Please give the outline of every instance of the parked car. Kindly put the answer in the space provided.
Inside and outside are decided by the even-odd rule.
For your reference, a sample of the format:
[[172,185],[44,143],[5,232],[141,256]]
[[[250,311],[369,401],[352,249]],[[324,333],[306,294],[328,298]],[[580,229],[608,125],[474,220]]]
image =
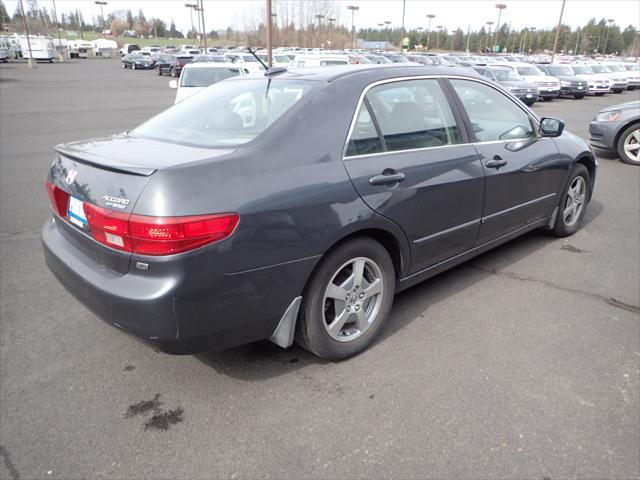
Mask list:
[[383,55],[371,54],[365,54],[364,56],[369,59],[372,63],[379,64],[383,64],[394,63]]
[[266,338],[286,348],[295,341],[320,357],[339,360],[356,354],[372,344],[385,325],[395,294],[526,232],[543,227],[556,236],[572,235],[581,226],[594,185],[597,164],[586,142],[566,131],[561,120],[539,117],[497,85],[465,69],[393,65],[345,66],[241,77],[222,81],[165,111],[136,128],[120,135],[60,145],[45,181],[54,214],[42,228],[46,264],[65,287],[99,317],[158,349],[175,354],[217,350]]
[[588,65],[578,64],[572,64],[567,66],[577,75],[587,79],[588,85],[588,94],[599,96],[605,95],[611,91],[611,83],[609,78],[596,74]]
[[136,52],[125,55],[121,58],[121,65],[123,69],[129,68],[133,70],[140,69],[151,69],[151,61],[150,57],[142,54],[135,51]]
[[224,55],[206,54],[195,56],[192,63],[200,63],[204,62],[211,63],[233,63],[231,59]]
[[627,70],[624,64],[620,63],[608,62],[607,63],[601,63],[607,68],[614,74],[618,74],[619,78],[625,77],[627,81],[627,90],[633,90],[640,87],[640,70]]
[[172,77],[176,78],[180,76],[183,67],[193,61],[193,56],[186,54],[177,54],[169,56],[172,57],[167,61],[159,62],[157,71],[159,75],[167,74]]
[[627,73],[627,77],[629,82],[629,90],[640,88],[640,63],[623,63],[622,65],[625,69]]
[[561,88],[560,81],[547,75],[535,66],[531,64],[518,62],[509,62],[505,63],[497,63],[492,65],[500,65],[510,67],[526,80],[535,83],[538,88],[538,97],[545,101],[550,101],[559,96]]
[[510,68],[498,66],[478,66],[472,68],[478,73],[500,84],[527,105],[530,106],[534,104],[538,97],[538,88],[536,84],[527,81]]
[[621,72],[614,72],[605,65],[597,64],[590,64],[589,66],[594,73],[605,77],[610,80],[610,88],[612,92],[617,93],[621,93],[627,88],[628,82],[626,74]]
[[171,80],[169,84],[171,88],[177,89],[175,103],[179,103],[189,97],[220,81],[237,76],[246,74],[244,68],[227,63],[200,62],[187,64],[182,70],[179,80]]
[[174,61],[175,55],[167,53],[160,54],[155,54],[152,59],[154,65],[153,67],[157,74],[157,75],[161,76],[165,74],[169,74],[170,67]]
[[8,63],[9,56],[9,52],[8,49],[1,47],[0,48],[0,62],[7,63]]
[[120,49],[121,57],[128,54],[132,53],[132,52],[140,50],[140,49],[139,45],[135,44],[124,44],[122,48]]
[[581,99],[585,97],[588,91],[588,82],[586,78],[580,77],[575,74],[572,69],[565,65],[553,64],[541,64],[535,66],[546,74],[557,79],[560,83],[560,95],[568,96],[572,96],[577,99]]
[[327,53],[329,54],[304,53],[296,54],[291,64],[294,67],[298,68],[305,67],[332,66],[341,65],[350,65],[350,59],[347,55]]
[[637,100],[607,107],[599,112],[590,123],[589,132],[591,145],[597,148],[617,152],[621,160],[626,163],[640,166],[640,101]]
[[253,55],[249,53],[237,52],[232,52],[230,53],[226,53],[225,55],[232,60],[233,63],[251,72],[257,72],[264,71],[264,68],[260,62]]

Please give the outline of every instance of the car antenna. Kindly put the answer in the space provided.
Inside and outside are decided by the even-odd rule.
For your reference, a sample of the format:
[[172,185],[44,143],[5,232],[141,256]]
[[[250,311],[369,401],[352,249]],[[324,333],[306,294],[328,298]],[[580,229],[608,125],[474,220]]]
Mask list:
[[287,72],[287,69],[283,67],[268,68],[268,67],[257,55],[251,48],[252,47],[247,47],[247,49],[258,61],[263,67],[265,70],[264,76],[269,76],[277,74]]

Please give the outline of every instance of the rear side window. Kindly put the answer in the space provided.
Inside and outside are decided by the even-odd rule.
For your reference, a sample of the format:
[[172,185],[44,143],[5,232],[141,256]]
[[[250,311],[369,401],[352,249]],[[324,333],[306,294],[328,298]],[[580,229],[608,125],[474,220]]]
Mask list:
[[363,102],[357,116],[347,149],[347,156],[362,155],[383,152],[383,147],[368,108],[365,101]]
[[452,79],[450,80],[468,115],[478,141],[491,141],[535,138],[536,134],[532,126],[529,116],[510,99],[495,89],[481,83],[472,81]]
[[366,97],[372,108],[388,151],[394,151],[436,147],[461,143],[462,139],[452,111],[437,80],[433,79],[422,79],[395,82],[374,87],[368,92]]

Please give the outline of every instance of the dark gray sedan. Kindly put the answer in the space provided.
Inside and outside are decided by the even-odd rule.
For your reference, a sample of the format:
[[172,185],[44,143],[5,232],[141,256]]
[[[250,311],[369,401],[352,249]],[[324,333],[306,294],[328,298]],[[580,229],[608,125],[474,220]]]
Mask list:
[[598,148],[617,152],[623,162],[634,165],[640,165],[640,101],[636,100],[608,107],[600,111],[591,122],[589,129],[591,145]]
[[565,131],[561,120],[539,118],[505,89],[465,69],[395,65],[310,68],[225,80],[163,112],[137,128],[115,136],[59,145],[46,181],[53,214],[41,230],[47,264],[63,285],[101,319],[165,352],[188,353],[217,350],[266,338],[286,348],[295,340],[310,351],[329,360],[350,357],[371,345],[387,321],[394,294],[531,230],[544,229],[557,236],[573,235],[581,224],[594,187],[597,164],[586,142]]

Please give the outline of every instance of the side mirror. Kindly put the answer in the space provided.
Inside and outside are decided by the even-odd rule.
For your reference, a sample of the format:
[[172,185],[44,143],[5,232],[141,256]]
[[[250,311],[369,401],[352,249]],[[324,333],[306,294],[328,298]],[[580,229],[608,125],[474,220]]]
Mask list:
[[173,89],[177,89],[178,87],[178,85],[177,80],[171,80],[169,83],[169,87]]
[[553,118],[542,118],[540,124],[539,130],[542,137],[557,137],[561,135],[564,129],[565,125],[563,121]]

